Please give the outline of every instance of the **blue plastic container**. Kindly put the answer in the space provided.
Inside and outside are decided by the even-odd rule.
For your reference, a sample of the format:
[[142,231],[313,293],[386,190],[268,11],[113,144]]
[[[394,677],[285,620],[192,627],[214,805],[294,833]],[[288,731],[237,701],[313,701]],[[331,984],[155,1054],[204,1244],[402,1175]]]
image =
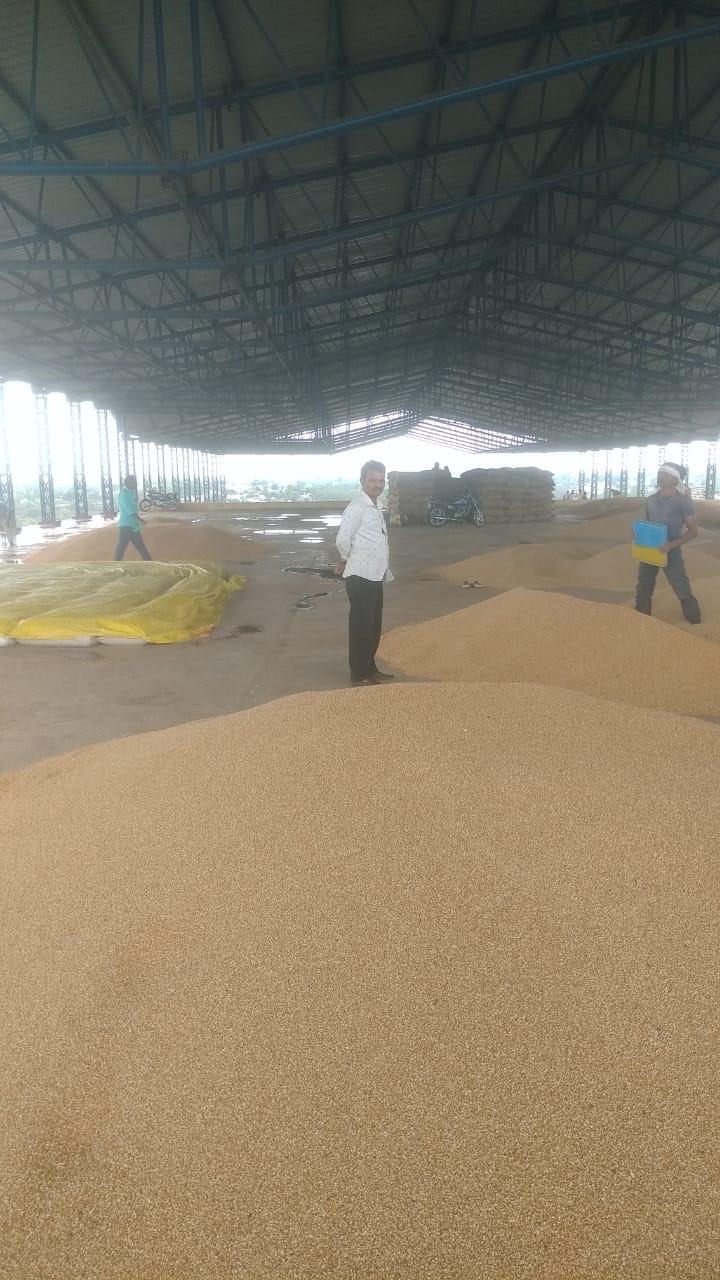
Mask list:
[[667,541],[667,526],[663,524],[658,524],[645,521],[634,522],[634,540],[637,545],[645,547],[658,548],[664,545]]

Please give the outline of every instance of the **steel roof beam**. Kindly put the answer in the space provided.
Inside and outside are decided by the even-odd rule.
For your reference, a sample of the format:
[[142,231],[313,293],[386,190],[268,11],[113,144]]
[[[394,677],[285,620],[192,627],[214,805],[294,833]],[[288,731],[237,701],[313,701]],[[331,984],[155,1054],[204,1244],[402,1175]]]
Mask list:
[[[24,235],[0,241],[0,253],[21,247],[29,247],[69,236],[73,237],[104,230],[111,231],[118,227],[127,228],[146,221],[182,213],[183,206],[176,201],[130,210],[125,212],[67,225],[56,231],[49,223],[42,233]],[[337,165],[328,166],[274,177],[260,175],[248,183],[227,189],[226,193],[214,192],[189,196],[186,204],[193,209],[202,209],[247,199],[249,193],[256,195],[333,181],[337,173]],[[475,135],[429,144],[427,148],[381,153],[348,161],[348,166],[355,175],[401,164],[414,164],[424,153],[430,163],[436,157],[488,145],[494,141],[496,135]],[[534,135],[539,132],[559,130],[571,122],[567,116],[508,129],[506,136],[517,138]],[[287,238],[288,247],[293,239]]]
[[[564,16],[536,24],[527,24],[448,43],[445,50],[452,56],[464,56],[469,48],[474,53],[586,28],[589,23],[600,25],[651,11],[657,7],[657,0],[631,0]],[[294,78],[300,89],[309,89],[359,79],[363,77],[436,60],[434,49],[424,46],[414,50],[356,64],[346,63],[318,72],[300,75]],[[45,125],[36,128],[34,139],[35,147],[60,145],[115,131],[120,127],[130,127],[132,122],[121,114],[52,130]],[[297,92],[295,86],[286,79],[253,86],[242,86],[238,70],[235,74],[236,84],[219,93],[205,94],[204,99],[207,111],[244,104],[270,97]],[[169,118],[195,114],[197,100],[193,97],[168,105]],[[716,11],[711,4],[688,3],[683,6],[686,12],[701,17],[715,17]],[[30,135],[17,138],[17,146],[11,141],[0,144],[0,155],[29,149]],[[151,124],[158,124],[161,109],[147,105],[144,110],[144,119]],[[229,49],[227,33],[223,33],[225,46]]]
[[[135,162],[37,162],[0,159],[0,174],[38,177],[98,175],[167,175],[185,178],[274,153],[290,150],[330,138],[455,105],[476,101],[595,68],[642,58],[649,53],[720,35],[720,19],[700,27],[680,27],[672,32],[601,50],[596,53],[506,76],[481,84],[450,90],[360,115],[320,124],[301,132],[265,139],[189,161],[158,159],[157,163]],[[57,0],[64,6],[72,3],[77,6],[79,0]]]

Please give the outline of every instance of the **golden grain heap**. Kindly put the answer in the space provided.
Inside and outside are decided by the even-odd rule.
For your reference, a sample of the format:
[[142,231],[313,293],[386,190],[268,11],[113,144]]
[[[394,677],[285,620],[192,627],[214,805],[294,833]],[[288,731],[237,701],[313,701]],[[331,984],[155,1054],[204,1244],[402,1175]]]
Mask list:
[[[248,540],[229,530],[215,527],[210,523],[162,518],[149,520],[142,530],[144,540],[153,559],[164,561],[207,561],[232,564],[255,558],[268,552],[266,545]],[[27,563],[72,563],[81,561],[112,560],[118,538],[117,524],[108,524],[40,547],[26,557]],[[126,559],[141,559],[134,547],[130,546],[126,553]]]
[[720,1242],[717,1202],[720,1107],[716,1032],[720,1011],[717,958],[720,729],[694,720],[619,706],[549,687],[424,685],[299,696],[236,715],[84,750],[0,779],[4,839],[0,867],[0,1231],[3,1279],[291,1280],[361,1277],[365,1280],[538,1280],[716,1276]]
[[549,592],[516,588],[470,607],[425,622],[396,629],[383,638],[380,654],[388,664],[416,678],[451,681],[524,681],[573,689],[616,701],[696,715],[720,715],[720,655],[716,644],[629,610]]

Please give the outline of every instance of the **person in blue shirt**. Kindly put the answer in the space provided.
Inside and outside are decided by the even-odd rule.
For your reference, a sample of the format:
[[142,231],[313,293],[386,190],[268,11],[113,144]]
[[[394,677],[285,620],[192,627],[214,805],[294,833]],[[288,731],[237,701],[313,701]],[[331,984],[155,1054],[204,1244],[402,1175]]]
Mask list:
[[143,560],[149,561],[153,560],[142,537],[138,503],[137,482],[135,475],[127,475],[124,480],[118,496],[119,514],[119,536],[114,558],[117,562],[122,560],[129,544],[134,546]]

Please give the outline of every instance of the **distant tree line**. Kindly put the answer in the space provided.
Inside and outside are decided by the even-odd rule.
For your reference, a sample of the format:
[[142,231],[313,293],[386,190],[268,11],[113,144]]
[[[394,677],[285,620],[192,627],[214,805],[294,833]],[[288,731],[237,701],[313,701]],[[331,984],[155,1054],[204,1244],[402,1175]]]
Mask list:
[[[24,486],[15,486],[14,497],[17,522],[20,526],[35,523],[41,519],[39,491],[37,485],[28,485]],[[55,497],[56,517],[60,520],[75,517],[75,496],[73,487],[56,487],[54,491]],[[90,514],[100,514],[102,510],[102,498],[100,489],[88,486],[88,509]]]
[[266,501],[311,501],[316,502],[348,499],[357,490],[357,482],[338,478],[334,480],[300,481],[282,485],[267,479],[254,479],[244,486],[238,486],[228,493],[228,497],[241,501],[261,500]]

